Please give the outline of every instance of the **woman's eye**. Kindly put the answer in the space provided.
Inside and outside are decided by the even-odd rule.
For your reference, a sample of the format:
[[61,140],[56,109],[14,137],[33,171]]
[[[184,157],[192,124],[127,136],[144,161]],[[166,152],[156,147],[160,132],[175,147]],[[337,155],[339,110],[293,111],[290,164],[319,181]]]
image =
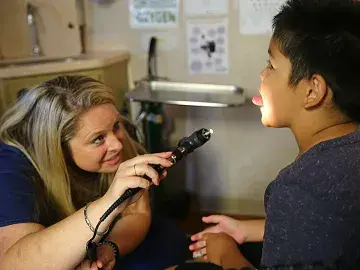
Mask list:
[[95,144],[99,144],[104,140],[104,136],[101,135],[97,137],[93,142]]
[[120,122],[116,122],[118,123],[115,123],[114,127],[114,131],[118,131],[120,128]]

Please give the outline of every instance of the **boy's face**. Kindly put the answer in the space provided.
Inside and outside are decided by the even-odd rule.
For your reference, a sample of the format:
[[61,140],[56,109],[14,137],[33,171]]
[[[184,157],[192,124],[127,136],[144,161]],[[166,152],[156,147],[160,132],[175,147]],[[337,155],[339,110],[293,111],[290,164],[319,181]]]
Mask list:
[[262,114],[262,124],[269,127],[289,127],[292,121],[301,108],[301,104],[296,94],[297,93],[296,88],[291,88],[288,84],[288,82],[291,70],[291,64],[288,58],[285,57],[279,50],[275,42],[271,39],[269,47],[269,63],[260,74],[261,82],[260,90],[259,91],[261,96],[255,97],[253,99],[253,103],[259,106]]

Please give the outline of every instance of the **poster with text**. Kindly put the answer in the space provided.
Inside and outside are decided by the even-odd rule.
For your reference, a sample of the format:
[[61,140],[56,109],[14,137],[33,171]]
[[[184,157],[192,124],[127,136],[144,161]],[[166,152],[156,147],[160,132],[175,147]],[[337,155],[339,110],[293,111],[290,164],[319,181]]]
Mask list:
[[193,22],[189,21],[187,27],[188,60],[188,69],[190,74],[228,74],[228,22],[226,18],[220,21],[210,21],[212,20],[197,22]]
[[228,13],[228,10],[229,0],[184,0],[184,13],[189,16],[208,15],[224,15]]
[[239,0],[239,6],[238,4],[239,14],[239,28],[241,34],[250,35],[267,34],[271,34],[272,30],[272,21],[273,17],[277,14],[280,8],[285,2],[287,0]]
[[130,22],[131,27],[136,28],[173,28],[178,26],[179,18],[179,4],[178,0],[129,0]]

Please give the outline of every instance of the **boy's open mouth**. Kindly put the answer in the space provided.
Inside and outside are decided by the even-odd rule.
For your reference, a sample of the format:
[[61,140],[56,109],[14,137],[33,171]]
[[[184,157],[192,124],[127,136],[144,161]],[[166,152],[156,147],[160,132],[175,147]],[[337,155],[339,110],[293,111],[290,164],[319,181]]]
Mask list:
[[257,106],[263,106],[263,100],[261,96],[254,96],[252,100],[253,104],[255,104]]

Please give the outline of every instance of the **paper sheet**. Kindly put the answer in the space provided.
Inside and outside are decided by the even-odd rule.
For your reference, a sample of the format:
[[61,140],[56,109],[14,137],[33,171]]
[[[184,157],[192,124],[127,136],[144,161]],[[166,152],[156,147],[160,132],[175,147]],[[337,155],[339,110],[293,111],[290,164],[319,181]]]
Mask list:
[[190,74],[224,74],[228,73],[228,22],[226,18],[220,21],[210,21],[212,20],[197,22],[188,22],[187,28],[188,60],[188,69]]
[[272,32],[272,21],[273,17],[277,14],[280,8],[287,0],[239,0],[239,6],[238,4],[239,12],[239,25],[240,33],[249,35],[264,34],[268,34]]
[[178,0],[130,0],[129,3],[130,19],[130,23],[131,27],[136,28],[156,28],[177,27],[179,20],[179,4]]
[[206,15],[220,15],[227,14],[228,10],[229,0],[184,0],[184,13],[189,16]]

